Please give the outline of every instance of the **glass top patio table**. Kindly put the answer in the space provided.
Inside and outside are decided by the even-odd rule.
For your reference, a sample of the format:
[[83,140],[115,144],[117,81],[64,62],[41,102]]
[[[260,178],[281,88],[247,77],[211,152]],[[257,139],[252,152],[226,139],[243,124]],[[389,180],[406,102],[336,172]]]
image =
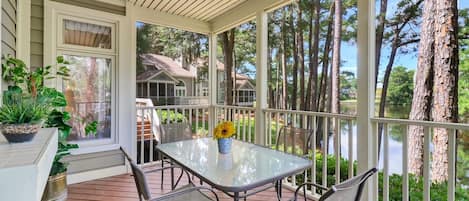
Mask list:
[[301,157],[245,142],[234,140],[232,146],[231,153],[227,154],[219,154],[216,140],[209,138],[201,138],[158,145],[156,148],[165,155],[183,168],[199,177],[205,182],[218,189],[225,192],[240,192],[250,190],[254,188],[268,184],[300,172],[311,166],[311,161]]

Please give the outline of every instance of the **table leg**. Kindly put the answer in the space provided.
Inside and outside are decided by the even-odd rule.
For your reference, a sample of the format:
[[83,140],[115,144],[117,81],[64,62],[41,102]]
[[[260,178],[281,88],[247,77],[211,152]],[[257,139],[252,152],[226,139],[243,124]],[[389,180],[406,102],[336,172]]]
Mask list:
[[[165,167],[164,166],[164,158],[163,154],[160,153],[162,152],[158,152],[160,157],[161,163],[161,168]],[[161,189],[163,189],[164,179],[164,171],[162,171],[161,174]]]
[[275,187],[277,195],[277,199],[280,201],[282,197],[282,180],[278,180],[275,184]]
[[247,191],[244,191],[244,196],[245,194],[244,201],[248,200],[247,199],[247,195],[246,197]]
[[[171,170],[171,185],[173,191],[175,189],[174,182],[174,168],[169,169]],[[172,166],[174,165],[172,159],[170,162],[171,167]]]
[[239,201],[239,192],[235,192],[233,197],[234,199],[234,201]]

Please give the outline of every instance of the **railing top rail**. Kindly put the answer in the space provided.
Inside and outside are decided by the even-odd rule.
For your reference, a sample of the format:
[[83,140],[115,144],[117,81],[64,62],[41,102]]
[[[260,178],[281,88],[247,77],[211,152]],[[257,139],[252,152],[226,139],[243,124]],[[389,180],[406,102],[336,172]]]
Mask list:
[[157,106],[137,106],[137,109],[143,110],[148,109],[183,109],[202,109],[209,108],[209,105],[203,104],[205,105],[175,105]]
[[249,110],[255,111],[254,110],[256,109],[253,107],[244,107],[240,106],[224,105],[214,105],[215,108],[221,108],[234,109]]
[[357,117],[353,115],[339,114],[330,113],[320,112],[306,111],[292,110],[276,109],[272,109],[268,108],[270,109],[263,109],[264,112],[279,113],[286,113],[302,115],[316,116],[323,117],[338,118],[346,120],[356,120]]
[[425,127],[442,128],[460,130],[469,130],[469,124],[465,123],[460,123],[440,122],[427,121],[415,120],[402,119],[382,118],[371,118],[371,121],[375,123],[399,124],[408,125],[421,126]]

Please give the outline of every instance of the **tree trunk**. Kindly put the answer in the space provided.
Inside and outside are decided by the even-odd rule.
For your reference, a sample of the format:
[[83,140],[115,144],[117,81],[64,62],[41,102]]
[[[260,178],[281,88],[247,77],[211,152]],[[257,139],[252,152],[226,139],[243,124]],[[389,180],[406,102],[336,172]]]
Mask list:
[[300,110],[305,110],[305,74],[304,53],[304,48],[303,27],[302,10],[301,1],[298,6],[297,27],[296,37],[298,41],[297,40],[298,54],[298,61],[300,69],[299,68],[300,78]]
[[[319,111],[323,111],[324,113],[326,106],[326,92],[328,88],[328,79],[329,59],[331,43],[332,28],[333,24],[333,20],[334,2],[332,2],[329,12],[328,25],[325,44],[324,47],[323,59],[322,68],[322,73],[319,90],[320,95],[319,96],[318,105]],[[330,99],[331,95],[330,97],[328,93],[328,99]],[[331,85],[332,84],[329,84],[329,89]],[[328,106],[328,111],[330,111]]]
[[384,32],[386,21],[387,4],[388,4],[387,0],[381,0],[380,7],[380,12],[378,16],[378,23],[376,33],[376,41],[375,70],[375,90],[377,85],[378,79],[379,69],[381,53],[381,49],[383,41]]
[[[411,111],[409,115],[409,120],[422,120],[426,121],[430,120],[431,107],[432,103],[432,97],[434,58],[434,5],[435,0],[425,0],[422,16],[422,20],[419,47],[419,51],[416,75],[414,83],[413,99],[412,102]],[[409,172],[421,177],[423,170],[423,127],[415,126],[409,126],[408,133],[409,140],[408,141],[409,152],[408,154]]]
[[[309,41],[309,56],[310,60],[309,65],[309,73],[307,93],[306,95],[307,99],[306,103],[307,105],[307,109],[311,111],[317,111],[317,103],[319,99],[317,91],[318,90],[317,83],[317,75],[318,71],[317,71],[319,63],[319,46],[320,12],[320,0],[315,0],[313,6],[311,6],[310,20]],[[314,20],[314,27],[313,24],[313,18]],[[313,32],[314,29],[314,34]]]
[[297,108],[297,104],[298,76],[298,54],[296,42],[297,38],[296,31],[293,20],[294,18],[294,10],[293,6],[290,6],[291,10],[291,15],[290,19],[291,29],[292,34],[295,38],[294,37],[292,46],[293,52],[293,57],[294,61],[293,66],[293,88],[292,93],[291,106],[292,110],[296,110]]
[[[384,117],[387,95],[387,91],[388,89],[390,76],[395,59],[399,46],[400,36],[401,29],[395,25],[396,27],[393,31],[395,35],[391,46],[391,52],[389,58],[388,63],[386,66],[385,73],[383,79],[383,83],[381,95],[380,100],[378,116],[380,117]],[[383,125],[379,123],[378,128],[378,141],[379,145],[381,145],[382,139],[382,135]],[[379,146],[379,153],[381,149],[381,146]]]
[[287,66],[287,62],[286,58],[288,57],[287,54],[287,49],[288,40],[286,36],[286,32],[287,28],[286,23],[286,11],[287,10],[283,9],[282,14],[281,39],[283,43],[282,44],[282,91],[283,109],[288,109],[288,102],[287,87],[288,89],[287,82],[287,75],[286,70]]
[[335,0],[335,4],[334,27],[333,49],[332,70],[332,75],[331,73],[332,81],[332,104],[331,113],[340,113],[340,101],[339,97],[340,91],[340,76],[339,78],[340,70],[340,52],[341,44],[342,10],[342,0]]
[[222,33],[222,45],[224,57],[225,73],[226,80],[225,87],[225,104],[228,105],[232,105],[233,103],[233,92],[234,94],[233,85],[233,74],[232,76],[233,68],[233,59],[234,41],[235,39],[234,34],[234,29],[230,30]]
[[[432,116],[434,121],[439,122],[457,122],[458,118],[458,66],[459,62],[457,33],[458,35],[458,13],[456,0],[437,0],[435,6],[436,11],[435,28],[435,44],[434,67],[434,88],[433,111]],[[435,128],[433,138],[434,150],[432,160],[432,181],[437,184],[448,180],[448,157],[447,153],[448,147],[448,135],[454,133],[449,133],[448,129]]]

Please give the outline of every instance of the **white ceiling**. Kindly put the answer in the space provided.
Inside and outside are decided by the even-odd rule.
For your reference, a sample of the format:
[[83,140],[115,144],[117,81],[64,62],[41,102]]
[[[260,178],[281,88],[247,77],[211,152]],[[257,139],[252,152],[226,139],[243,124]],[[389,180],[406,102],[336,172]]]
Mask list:
[[207,22],[237,6],[247,0],[127,0],[134,5],[158,11],[180,16],[187,17],[202,21]]

